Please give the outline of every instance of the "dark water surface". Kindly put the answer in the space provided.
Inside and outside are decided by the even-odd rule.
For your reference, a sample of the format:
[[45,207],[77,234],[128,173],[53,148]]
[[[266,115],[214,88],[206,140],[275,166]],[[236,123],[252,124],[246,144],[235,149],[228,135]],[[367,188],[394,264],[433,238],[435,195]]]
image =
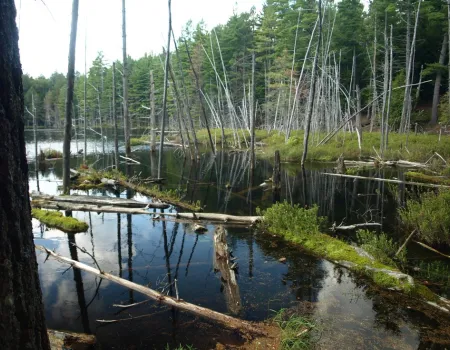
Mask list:
[[[362,279],[327,261],[313,257],[275,238],[259,234],[248,228],[228,227],[228,243],[239,263],[238,279],[242,308],[237,316],[247,320],[260,321],[268,318],[282,308],[293,308],[313,317],[317,324],[318,347],[326,349],[450,349],[450,324],[448,317],[410,301],[405,301],[398,295],[377,290]],[[164,153],[163,177],[167,179],[166,187],[180,192],[186,200],[200,201],[206,212],[249,215],[255,213],[257,207],[267,208],[277,199],[310,206],[317,203],[321,215],[328,217],[330,223],[353,223],[371,220],[383,223],[385,232],[396,232],[395,210],[405,199],[405,188],[373,182],[347,180],[322,175],[324,165],[312,166],[303,173],[298,166],[283,164],[281,198],[274,198],[273,192],[258,185],[271,176],[272,166],[268,161],[258,160],[252,184],[249,183],[249,156],[246,152],[221,153],[214,159],[209,152],[203,153],[200,162],[195,166],[184,160],[179,150],[169,149]],[[149,216],[73,212],[73,216],[90,224],[88,232],[72,235],[46,228],[33,219],[35,242],[73,259],[92,265],[92,259],[74,248],[72,242],[93,254],[103,270],[160,291],[174,293],[171,281],[177,278],[180,297],[189,302],[226,313],[230,309],[221,290],[220,274],[215,274],[213,268],[213,225],[207,225],[208,233],[197,235],[189,224],[155,221]],[[51,259],[45,261],[45,253],[37,253],[48,328],[95,334],[104,349],[157,349],[174,348],[180,344],[191,344],[198,349],[212,349],[218,341],[242,345],[242,340],[231,332],[223,331],[216,325],[151,301],[126,310],[119,309],[113,304],[130,304],[147,300],[142,295],[84,272],[73,270]],[[55,161],[39,171],[40,191],[53,195],[61,183],[62,161]],[[151,156],[145,147],[136,147],[132,157],[142,163],[131,168],[142,177],[156,176],[157,155]],[[88,142],[88,163],[102,170],[112,164],[112,155],[97,156],[92,153],[102,149],[100,141],[92,138]],[[62,133],[39,131],[39,148],[62,149]],[[32,133],[26,132],[27,149],[30,160],[30,191],[38,188],[33,164],[34,151]],[[90,194],[126,197],[126,192],[113,194],[105,191],[89,191]],[[111,324],[101,323],[96,320],[117,320],[131,317],[136,319]],[[82,156],[71,159],[74,168],[82,164]],[[106,151],[112,150],[111,137],[106,141]],[[150,201],[145,197],[135,195],[135,200]],[[277,261],[282,257],[287,257],[286,265]],[[372,176],[385,176],[374,170]],[[72,142],[72,150],[76,152],[76,143]],[[388,175],[402,178],[401,173]],[[84,148],[80,140],[77,147]]]

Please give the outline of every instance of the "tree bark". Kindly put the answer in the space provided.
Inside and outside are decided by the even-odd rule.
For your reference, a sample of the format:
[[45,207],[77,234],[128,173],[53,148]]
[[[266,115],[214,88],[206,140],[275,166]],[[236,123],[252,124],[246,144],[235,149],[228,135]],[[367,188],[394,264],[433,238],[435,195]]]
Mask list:
[[151,140],[151,145],[150,149],[152,153],[156,151],[156,131],[155,133],[156,125],[156,119],[155,114],[156,116],[155,107],[155,87],[153,74],[153,70],[151,70],[150,73],[150,106],[151,110],[150,119],[150,124],[151,132],[150,130]]
[[[437,123],[438,121],[438,108],[440,96],[440,89],[442,77],[442,71],[439,69],[437,73],[435,81],[433,98],[432,107],[432,113],[431,124],[433,125]],[[446,53],[448,36],[447,33],[445,33],[442,44],[439,61],[439,65],[443,66],[445,62]]]
[[32,233],[30,208],[28,190],[28,169],[24,138],[24,124],[23,120],[24,108],[22,81],[22,71],[20,61],[18,43],[18,33],[15,20],[16,12],[13,0],[0,0],[0,159],[0,313],[0,349],[50,349],[45,323],[44,314]]
[[65,121],[65,130],[63,148],[63,191],[67,194],[70,190],[70,147],[72,127],[72,115],[73,111],[72,109],[74,93],[75,67],[75,56],[77,32],[78,14],[78,10],[79,0],[73,0],[72,9],[72,16],[71,31],[69,53],[69,58],[67,80],[66,114]]

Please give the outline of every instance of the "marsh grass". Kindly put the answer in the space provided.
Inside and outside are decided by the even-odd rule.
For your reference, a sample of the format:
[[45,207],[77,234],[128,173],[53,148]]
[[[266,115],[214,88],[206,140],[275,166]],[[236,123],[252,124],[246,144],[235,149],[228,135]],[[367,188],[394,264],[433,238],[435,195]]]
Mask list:
[[69,233],[76,233],[83,232],[87,231],[88,227],[87,223],[78,220],[72,217],[64,217],[63,214],[57,211],[51,211],[34,208],[32,210],[32,217],[36,219],[50,227],[56,228],[64,232]]
[[309,318],[295,314],[289,314],[286,309],[282,309],[277,312],[273,320],[278,326],[281,332],[280,349],[283,350],[306,349],[310,349],[314,342],[311,335],[311,332],[316,326]]
[[[361,158],[376,157],[377,155],[373,148],[379,153],[380,145],[380,132],[364,132],[361,153],[358,147],[358,142],[356,134],[340,132],[324,145],[317,146],[318,142],[325,137],[326,133],[316,133],[312,135],[307,160],[329,162],[337,160],[342,153],[347,160],[356,160]],[[437,151],[444,159],[450,160],[450,137],[444,135],[439,143],[439,136],[434,134],[410,134],[407,142],[406,135],[391,132],[389,136],[389,145],[384,155],[387,160],[404,160],[424,162]],[[257,148],[263,151],[259,153],[260,157],[272,158],[275,150],[279,150],[283,161],[300,162],[303,148],[303,131],[296,130],[291,132],[291,137],[285,143],[285,135],[275,131],[255,130],[256,142],[263,142],[265,146]],[[207,144],[208,140],[206,130],[199,130],[197,134],[199,142]],[[212,134],[218,146],[221,142],[221,130],[213,129]],[[233,138],[232,129],[225,129],[226,140],[231,142]]]
[[420,238],[430,244],[450,244],[450,190],[441,190],[438,192],[425,192],[417,199],[408,199],[405,208],[399,208],[399,213],[404,229],[409,232],[416,229]]

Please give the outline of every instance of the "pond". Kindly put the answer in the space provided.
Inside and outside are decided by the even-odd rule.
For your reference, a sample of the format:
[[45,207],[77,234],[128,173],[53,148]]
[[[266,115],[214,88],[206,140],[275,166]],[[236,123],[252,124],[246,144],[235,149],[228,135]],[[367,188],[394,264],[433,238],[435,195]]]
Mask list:
[[[382,291],[345,269],[313,256],[276,238],[264,235],[251,228],[227,226],[227,242],[239,264],[237,279],[242,307],[236,316],[246,320],[261,321],[274,316],[274,312],[284,308],[294,309],[313,318],[317,326],[317,347],[323,349],[434,349],[450,347],[450,322],[434,311],[394,293]],[[245,152],[219,152],[215,158],[205,151],[196,165],[184,159],[179,149],[168,148],[164,153],[162,177],[166,179],[164,187],[178,191],[187,200],[200,202],[206,212],[246,215],[254,214],[258,207],[263,209],[282,199],[305,206],[318,205],[320,214],[328,218],[329,223],[381,222],[385,232],[396,232],[396,207],[405,201],[406,186],[387,185],[377,182],[329,177],[322,174],[334,165],[312,164],[303,173],[298,165],[282,164],[282,189],[279,196],[259,185],[272,176],[272,166],[269,161],[258,159],[251,184],[249,173],[249,154]],[[74,212],[73,216],[88,223],[89,231],[75,235],[48,228],[33,219],[34,242],[67,257],[92,265],[92,259],[75,248],[73,242],[94,256],[103,270],[165,293],[173,293],[173,282],[176,278],[180,297],[186,301],[225,313],[235,310],[226,300],[221,289],[220,274],[216,274],[213,267],[213,225],[208,225],[206,234],[196,234],[190,224],[153,220],[151,216]],[[37,257],[48,328],[95,334],[104,349],[175,349],[179,344],[192,345],[197,349],[212,349],[217,342],[240,345],[244,342],[235,334],[206,321],[150,301],[128,309],[113,306],[144,302],[144,296],[113,283],[67,267],[51,259],[45,261],[46,255],[37,251]],[[55,195],[62,176],[62,160],[54,160],[35,173],[33,133],[26,131],[26,143],[30,166],[30,191],[37,189],[37,173],[41,192]],[[107,152],[104,156],[94,153],[101,152],[102,147],[95,133],[88,141],[87,163],[101,170],[113,164],[111,133],[105,147]],[[144,178],[156,176],[157,154],[150,154],[148,147],[133,147],[133,158],[142,164],[132,166],[132,171]],[[62,132],[38,131],[39,148],[51,148],[62,150]],[[89,194],[127,197],[127,192],[110,193],[103,190],[89,190]],[[373,170],[370,175],[403,177],[401,171],[389,174]],[[83,161],[82,155],[71,159],[72,168],[79,167]],[[146,202],[148,198],[131,193],[133,198]],[[123,320],[115,323],[104,323],[97,320]],[[341,238],[351,240],[355,238],[350,234]],[[72,141],[72,151],[76,153],[76,143]],[[78,147],[83,148],[82,141],[78,139]],[[286,257],[285,264],[278,260]]]

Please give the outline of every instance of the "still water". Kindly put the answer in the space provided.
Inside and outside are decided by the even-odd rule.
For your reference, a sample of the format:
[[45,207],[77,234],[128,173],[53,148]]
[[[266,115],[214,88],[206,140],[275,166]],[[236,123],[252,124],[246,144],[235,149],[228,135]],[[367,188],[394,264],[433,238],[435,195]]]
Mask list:
[[[246,320],[261,321],[274,315],[274,311],[284,308],[294,309],[313,318],[317,325],[315,336],[320,349],[450,349],[450,323],[447,317],[393,294],[380,291],[352,273],[329,262],[312,256],[273,237],[268,237],[248,228],[227,226],[228,244],[239,264],[238,282],[242,308],[236,316]],[[197,165],[185,161],[179,149],[166,149],[162,177],[167,179],[165,187],[178,191],[187,200],[200,202],[207,212],[247,215],[255,213],[257,207],[266,208],[278,199],[309,206],[318,204],[321,215],[328,217],[329,223],[382,222],[385,232],[396,232],[395,208],[405,200],[405,188],[372,182],[347,180],[322,175],[328,166],[315,165],[303,172],[295,165],[283,164],[281,198],[274,198],[272,191],[258,185],[271,176],[272,167],[269,161],[258,160],[252,183],[248,172],[249,156],[246,152],[220,152],[215,159],[206,150]],[[226,313],[232,311],[221,291],[220,274],[215,274],[213,267],[213,225],[209,225],[207,234],[197,235],[189,224],[155,221],[149,216],[74,212],[73,216],[90,224],[88,232],[72,235],[48,228],[33,220],[35,242],[73,259],[92,265],[92,259],[74,248],[72,243],[85,248],[94,256],[103,270],[165,293],[173,293],[173,280],[177,278],[180,297],[189,302]],[[124,310],[115,306],[137,303],[146,300],[142,295],[84,272],[73,270],[51,259],[45,262],[45,254],[38,251],[37,255],[48,328],[95,334],[103,349],[155,349],[176,348],[179,344],[192,345],[198,349],[213,349],[217,342],[240,345],[244,342],[237,335],[188,314],[171,309],[152,301]],[[40,191],[50,194],[58,193],[57,186],[61,184],[62,161],[54,161],[38,172]],[[157,155],[150,155],[148,147],[134,147],[133,157],[141,163],[131,169],[142,177],[156,176]],[[112,154],[96,155],[103,148],[97,136],[93,135],[88,141],[87,163],[101,170],[112,165]],[[38,131],[39,148],[62,149],[62,132]],[[33,160],[34,154],[33,134],[27,131],[26,138],[30,169],[30,191],[38,188]],[[126,192],[113,192],[89,190],[89,194],[126,197]],[[71,160],[73,169],[82,164],[82,157],[75,157]],[[112,139],[107,137],[105,146],[107,153],[112,150]],[[117,323],[102,323],[97,320],[124,320]],[[134,195],[136,200],[149,201],[146,197]],[[371,176],[385,176],[374,169]],[[74,154],[78,148],[75,141],[71,143]],[[287,259],[285,264],[278,261],[282,256]],[[78,149],[85,148],[80,139]]]

